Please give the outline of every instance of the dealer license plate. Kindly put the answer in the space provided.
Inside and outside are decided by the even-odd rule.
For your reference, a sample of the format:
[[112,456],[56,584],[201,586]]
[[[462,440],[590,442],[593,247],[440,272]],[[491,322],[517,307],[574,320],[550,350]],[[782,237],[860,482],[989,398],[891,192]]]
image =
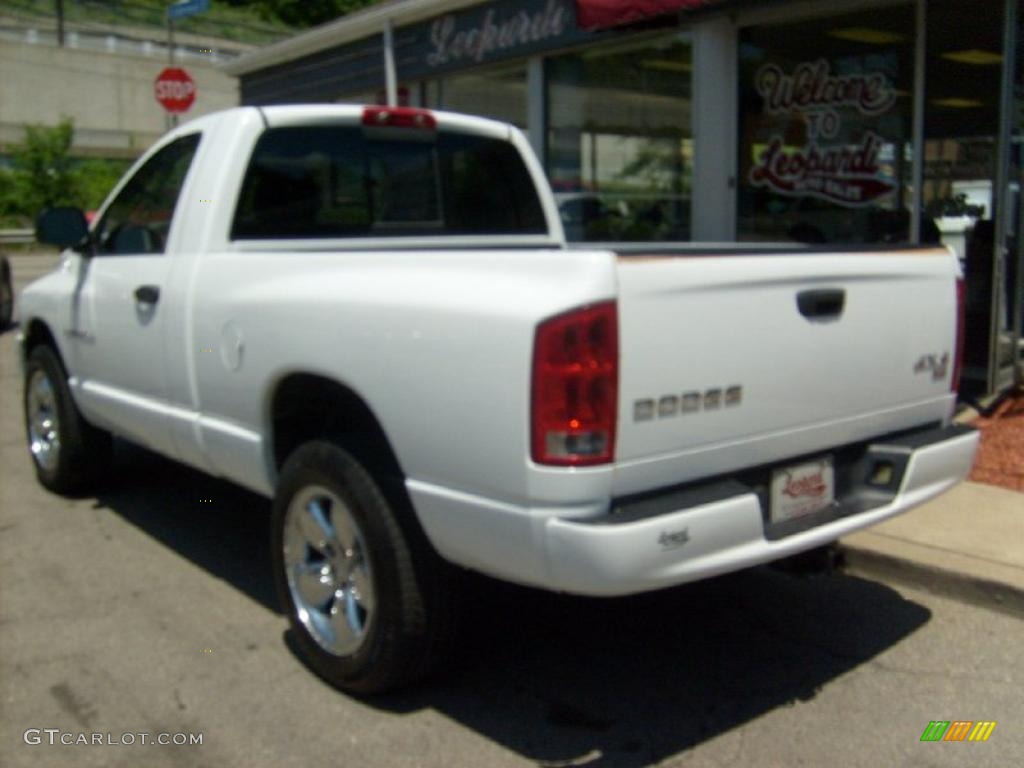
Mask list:
[[831,506],[834,500],[834,478],[833,465],[831,455],[812,461],[775,470],[772,474],[770,494],[769,518],[772,523],[781,522],[811,514]]

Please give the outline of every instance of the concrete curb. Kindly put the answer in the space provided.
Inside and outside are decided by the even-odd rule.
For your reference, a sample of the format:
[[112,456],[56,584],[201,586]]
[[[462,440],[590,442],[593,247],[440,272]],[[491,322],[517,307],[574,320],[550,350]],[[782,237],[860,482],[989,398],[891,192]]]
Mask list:
[[859,547],[840,544],[842,571],[851,575],[883,580],[919,589],[1024,619],[1024,589],[1017,586],[912,560]]

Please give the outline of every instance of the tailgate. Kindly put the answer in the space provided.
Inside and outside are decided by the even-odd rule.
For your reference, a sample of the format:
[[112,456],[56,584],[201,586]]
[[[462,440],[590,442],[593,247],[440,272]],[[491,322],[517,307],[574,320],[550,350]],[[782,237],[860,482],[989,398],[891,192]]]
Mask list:
[[903,249],[890,252],[710,255],[619,256],[620,385],[616,493],[626,493],[773,462],[949,417],[953,401],[950,386],[955,354],[957,262],[945,249]]

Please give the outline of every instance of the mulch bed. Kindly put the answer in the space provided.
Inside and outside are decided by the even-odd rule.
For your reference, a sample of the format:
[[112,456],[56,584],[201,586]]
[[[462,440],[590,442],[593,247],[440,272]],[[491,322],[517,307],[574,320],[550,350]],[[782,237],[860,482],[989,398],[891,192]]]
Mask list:
[[1005,399],[990,415],[977,418],[971,424],[981,429],[981,442],[973,470],[969,476],[970,480],[999,486],[1016,491],[1024,492],[1024,394],[1018,394]]

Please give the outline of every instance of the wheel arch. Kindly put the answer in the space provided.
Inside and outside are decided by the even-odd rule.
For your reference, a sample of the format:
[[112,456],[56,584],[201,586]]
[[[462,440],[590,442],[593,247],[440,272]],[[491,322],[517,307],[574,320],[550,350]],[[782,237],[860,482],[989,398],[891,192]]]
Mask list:
[[367,401],[354,389],[332,377],[305,371],[293,371],[279,378],[269,390],[265,408],[265,423],[269,426],[268,459],[275,479],[288,457],[299,445],[310,440],[327,439],[337,442],[379,480],[404,478],[404,471],[379,419]]
[[58,343],[55,335],[45,321],[39,318],[32,318],[25,321],[21,351],[23,362],[27,360],[33,349],[42,345],[50,346],[54,351],[66,376],[67,368],[63,353]]

